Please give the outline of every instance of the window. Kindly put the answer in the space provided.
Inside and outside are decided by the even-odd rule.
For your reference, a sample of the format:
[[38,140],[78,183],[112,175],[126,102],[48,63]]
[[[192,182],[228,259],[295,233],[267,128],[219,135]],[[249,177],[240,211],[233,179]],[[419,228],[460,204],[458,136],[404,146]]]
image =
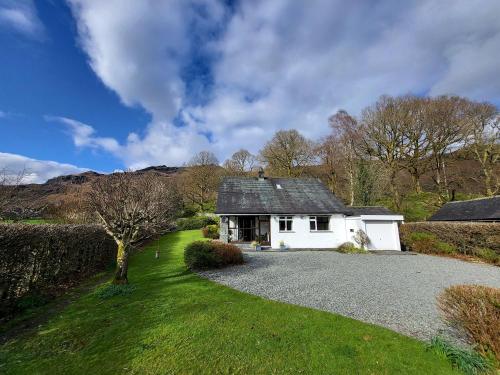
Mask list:
[[291,216],[280,216],[279,219],[279,229],[281,232],[286,231],[292,231],[292,227],[293,217]]
[[328,231],[329,229],[329,216],[311,216],[310,219],[310,230],[313,231]]

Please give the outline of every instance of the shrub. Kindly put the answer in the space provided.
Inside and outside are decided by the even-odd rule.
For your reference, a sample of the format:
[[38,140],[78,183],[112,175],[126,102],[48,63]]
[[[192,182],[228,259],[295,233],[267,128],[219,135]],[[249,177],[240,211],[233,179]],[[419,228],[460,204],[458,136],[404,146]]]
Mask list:
[[99,288],[95,291],[95,295],[100,299],[107,299],[116,296],[126,296],[131,294],[135,289],[135,285],[126,284],[122,284],[118,285],[114,284],[108,284],[103,287]]
[[176,225],[178,230],[184,230],[201,229],[206,226],[211,225],[218,224],[218,217],[201,215],[200,216],[196,216],[184,218],[177,219]]
[[219,225],[215,224],[211,224],[213,225],[208,225],[203,228],[202,229],[202,233],[205,238],[216,239],[220,238],[219,237]]
[[351,254],[358,253],[366,253],[366,250],[356,247],[354,243],[350,242],[345,242],[337,248],[337,252],[338,251],[342,253],[347,253]]
[[438,306],[442,313],[446,322],[459,330],[463,331],[471,343],[475,344],[479,352],[487,356],[491,355],[495,356],[497,361],[500,360],[500,316],[500,288],[495,288],[477,285],[457,285],[447,288],[438,298]]
[[500,255],[496,253],[496,252],[489,248],[478,248],[473,251],[473,254],[479,258],[483,259],[490,263],[497,264],[495,265],[500,265]]
[[[472,255],[494,264],[499,264],[500,250],[500,223],[474,223],[452,222],[417,222],[415,223],[405,223],[400,228],[401,242],[408,248],[415,251],[419,248],[428,249],[432,243],[432,239],[452,246],[452,248],[438,244],[438,249],[443,253],[452,253],[456,252],[461,254],[470,256]],[[425,234],[427,236],[423,243],[417,244],[417,249],[413,248],[415,240],[419,240],[418,236]],[[484,252],[478,249],[489,249]],[[492,250],[496,255],[492,255]]]
[[358,229],[354,237],[354,240],[358,246],[362,249],[366,249],[370,241],[367,235],[362,229]]
[[473,375],[490,372],[493,370],[493,366],[491,362],[474,351],[463,349],[453,345],[449,342],[439,337],[434,337],[429,344],[428,349],[433,351],[436,353],[444,356],[451,362],[452,366],[467,374]]
[[193,270],[203,269],[218,268],[230,265],[243,263],[243,254],[239,248],[230,244],[226,244],[216,241],[195,241],[187,246],[184,253],[184,260],[187,267]]
[[430,233],[422,232],[414,232],[410,234],[408,239],[405,244],[413,251],[426,254],[452,254],[456,252],[456,248],[454,245],[441,241],[437,239],[436,235]]

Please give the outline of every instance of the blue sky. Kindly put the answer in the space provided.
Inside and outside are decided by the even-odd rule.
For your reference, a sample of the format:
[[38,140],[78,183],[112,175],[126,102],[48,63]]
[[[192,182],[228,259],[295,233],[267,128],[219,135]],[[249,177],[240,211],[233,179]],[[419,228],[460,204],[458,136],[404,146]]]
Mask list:
[[308,3],[285,0],[264,1],[166,0],[82,0],[24,1],[0,0],[0,169],[16,170],[26,168],[30,173],[27,181],[40,182],[56,175],[90,169],[107,172],[117,169],[136,168],[159,164],[180,165],[198,151],[209,149],[222,161],[243,146],[255,153],[275,130],[296,128],[313,140],[328,133],[327,117],[342,108],[356,114],[383,94],[397,95],[411,93],[423,95],[456,94],[500,104],[500,22],[500,2],[496,0],[351,1],[317,0]]

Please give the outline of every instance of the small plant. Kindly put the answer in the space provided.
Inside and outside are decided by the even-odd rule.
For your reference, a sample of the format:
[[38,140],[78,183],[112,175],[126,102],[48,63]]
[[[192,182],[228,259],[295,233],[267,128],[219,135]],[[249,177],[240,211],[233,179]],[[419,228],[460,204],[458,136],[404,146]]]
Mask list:
[[255,247],[255,250],[261,250],[261,243],[258,241],[252,241],[251,245],[254,249]]
[[131,294],[135,289],[135,285],[125,284],[107,284],[107,285],[96,290],[95,295],[100,299],[108,299],[112,297],[119,296],[127,296]]
[[427,349],[434,351],[434,352],[447,358],[451,362],[452,366],[460,370],[466,374],[474,375],[484,373],[490,373],[494,367],[490,361],[474,351],[461,348],[455,346],[441,337],[433,337]]
[[203,269],[218,268],[234,264],[243,264],[243,254],[239,248],[230,244],[226,244],[216,241],[195,241],[187,246],[184,253],[184,260],[187,267],[193,270]]
[[350,242],[345,242],[337,248],[337,252],[338,251],[342,253],[350,254],[363,253],[367,253],[367,251],[363,249],[356,247],[356,245],[354,243]]
[[282,240],[279,242],[280,250],[286,250],[286,246],[284,241]]
[[210,224],[212,225],[208,225],[203,228],[202,229],[202,233],[205,238],[216,239],[220,238],[219,237],[219,226],[216,224]]
[[493,250],[489,248],[476,248],[473,252],[473,254],[477,257],[487,261],[487,262],[495,264],[500,265],[500,255],[498,254]]
[[362,249],[366,249],[370,241],[368,236],[362,229],[358,229],[356,232],[354,237],[353,238],[357,245]]
[[474,344],[479,352],[486,356],[495,356],[497,361],[500,361],[500,337],[499,333],[500,321],[500,288],[496,288],[477,285],[456,285],[445,289],[443,293],[438,296],[438,306],[442,313],[446,322],[465,333],[470,342]]

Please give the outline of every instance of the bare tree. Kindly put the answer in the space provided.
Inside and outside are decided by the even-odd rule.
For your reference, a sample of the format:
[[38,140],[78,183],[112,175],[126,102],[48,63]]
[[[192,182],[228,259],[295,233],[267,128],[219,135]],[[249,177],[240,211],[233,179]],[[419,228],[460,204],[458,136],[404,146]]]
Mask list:
[[9,208],[10,210],[18,208],[20,209],[19,205],[18,192],[21,184],[26,176],[26,169],[16,172],[12,172],[5,168],[0,170],[0,220]]
[[397,183],[397,174],[403,167],[403,160],[408,142],[405,136],[405,131],[410,120],[410,114],[404,104],[406,97],[394,98],[386,96],[382,96],[374,105],[365,109],[362,114],[363,147],[367,154],[377,159],[389,170],[390,186],[395,207],[399,208],[401,204],[400,195]]
[[406,147],[402,147],[402,165],[408,172],[412,178],[414,189],[417,194],[422,191],[420,183],[421,176],[429,170],[432,160],[430,156],[432,150],[431,143],[429,139],[429,131],[426,115],[432,100],[427,98],[421,98],[408,96],[400,103],[402,111],[407,111],[408,115],[408,121],[404,123],[403,135],[405,139]]
[[496,107],[489,103],[469,103],[467,110],[467,120],[468,124],[467,131],[467,140],[474,155],[480,164],[484,178],[484,183],[486,194],[491,197],[500,191],[500,181],[499,177],[495,172],[495,167],[499,160],[500,156],[500,115]]
[[337,194],[339,189],[339,178],[340,162],[342,158],[340,151],[340,140],[334,135],[330,135],[322,139],[316,149],[316,152],[319,158],[321,171],[322,171],[328,187],[330,191]]
[[329,118],[329,125],[332,130],[332,137],[329,139],[335,143],[330,146],[335,148],[339,151],[339,157],[338,161],[345,171],[348,179],[350,205],[354,205],[355,195],[355,178],[358,158],[361,156],[359,145],[361,136],[359,123],[355,118],[343,110],[339,110],[337,113]]
[[275,174],[289,176],[300,176],[303,172],[305,167],[311,164],[315,158],[314,147],[313,143],[302,135],[296,130],[281,130],[276,132],[272,139],[268,142],[260,152],[260,157],[265,165]]
[[425,110],[425,122],[427,137],[431,151],[431,158],[435,175],[434,179],[441,197],[448,201],[449,198],[449,187],[446,164],[446,156],[450,151],[463,145],[465,135],[466,123],[464,113],[467,103],[465,99],[458,97],[441,96],[433,99],[427,103]]
[[123,172],[114,174],[95,180],[86,197],[86,207],[99,218],[101,224],[109,235],[113,237],[118,246],[116,270],[114,280],[115,284],[128,284],[128,264],[131,248],[138,243],[169,228],[178,209],[179,198],[174,186],[165,179],[149,174],[135,175],[130,172]]
[[240,149],[240,150],[234,153],[231,158],[225,161],[223,166],[230,174],[237,175],[244,175],[252,171],[256,164],[256,157],[248,151],[244,149]]
[[217,188],[221,172],[221,169],[218,165],[218,161],[213,153],[207,151],[203,151],[194,156],[188,164],[188,169],[179,177],[180,187],[186,200],[190,203],[198,207],[199,211],[204,211],[208,205],[214,203]]

